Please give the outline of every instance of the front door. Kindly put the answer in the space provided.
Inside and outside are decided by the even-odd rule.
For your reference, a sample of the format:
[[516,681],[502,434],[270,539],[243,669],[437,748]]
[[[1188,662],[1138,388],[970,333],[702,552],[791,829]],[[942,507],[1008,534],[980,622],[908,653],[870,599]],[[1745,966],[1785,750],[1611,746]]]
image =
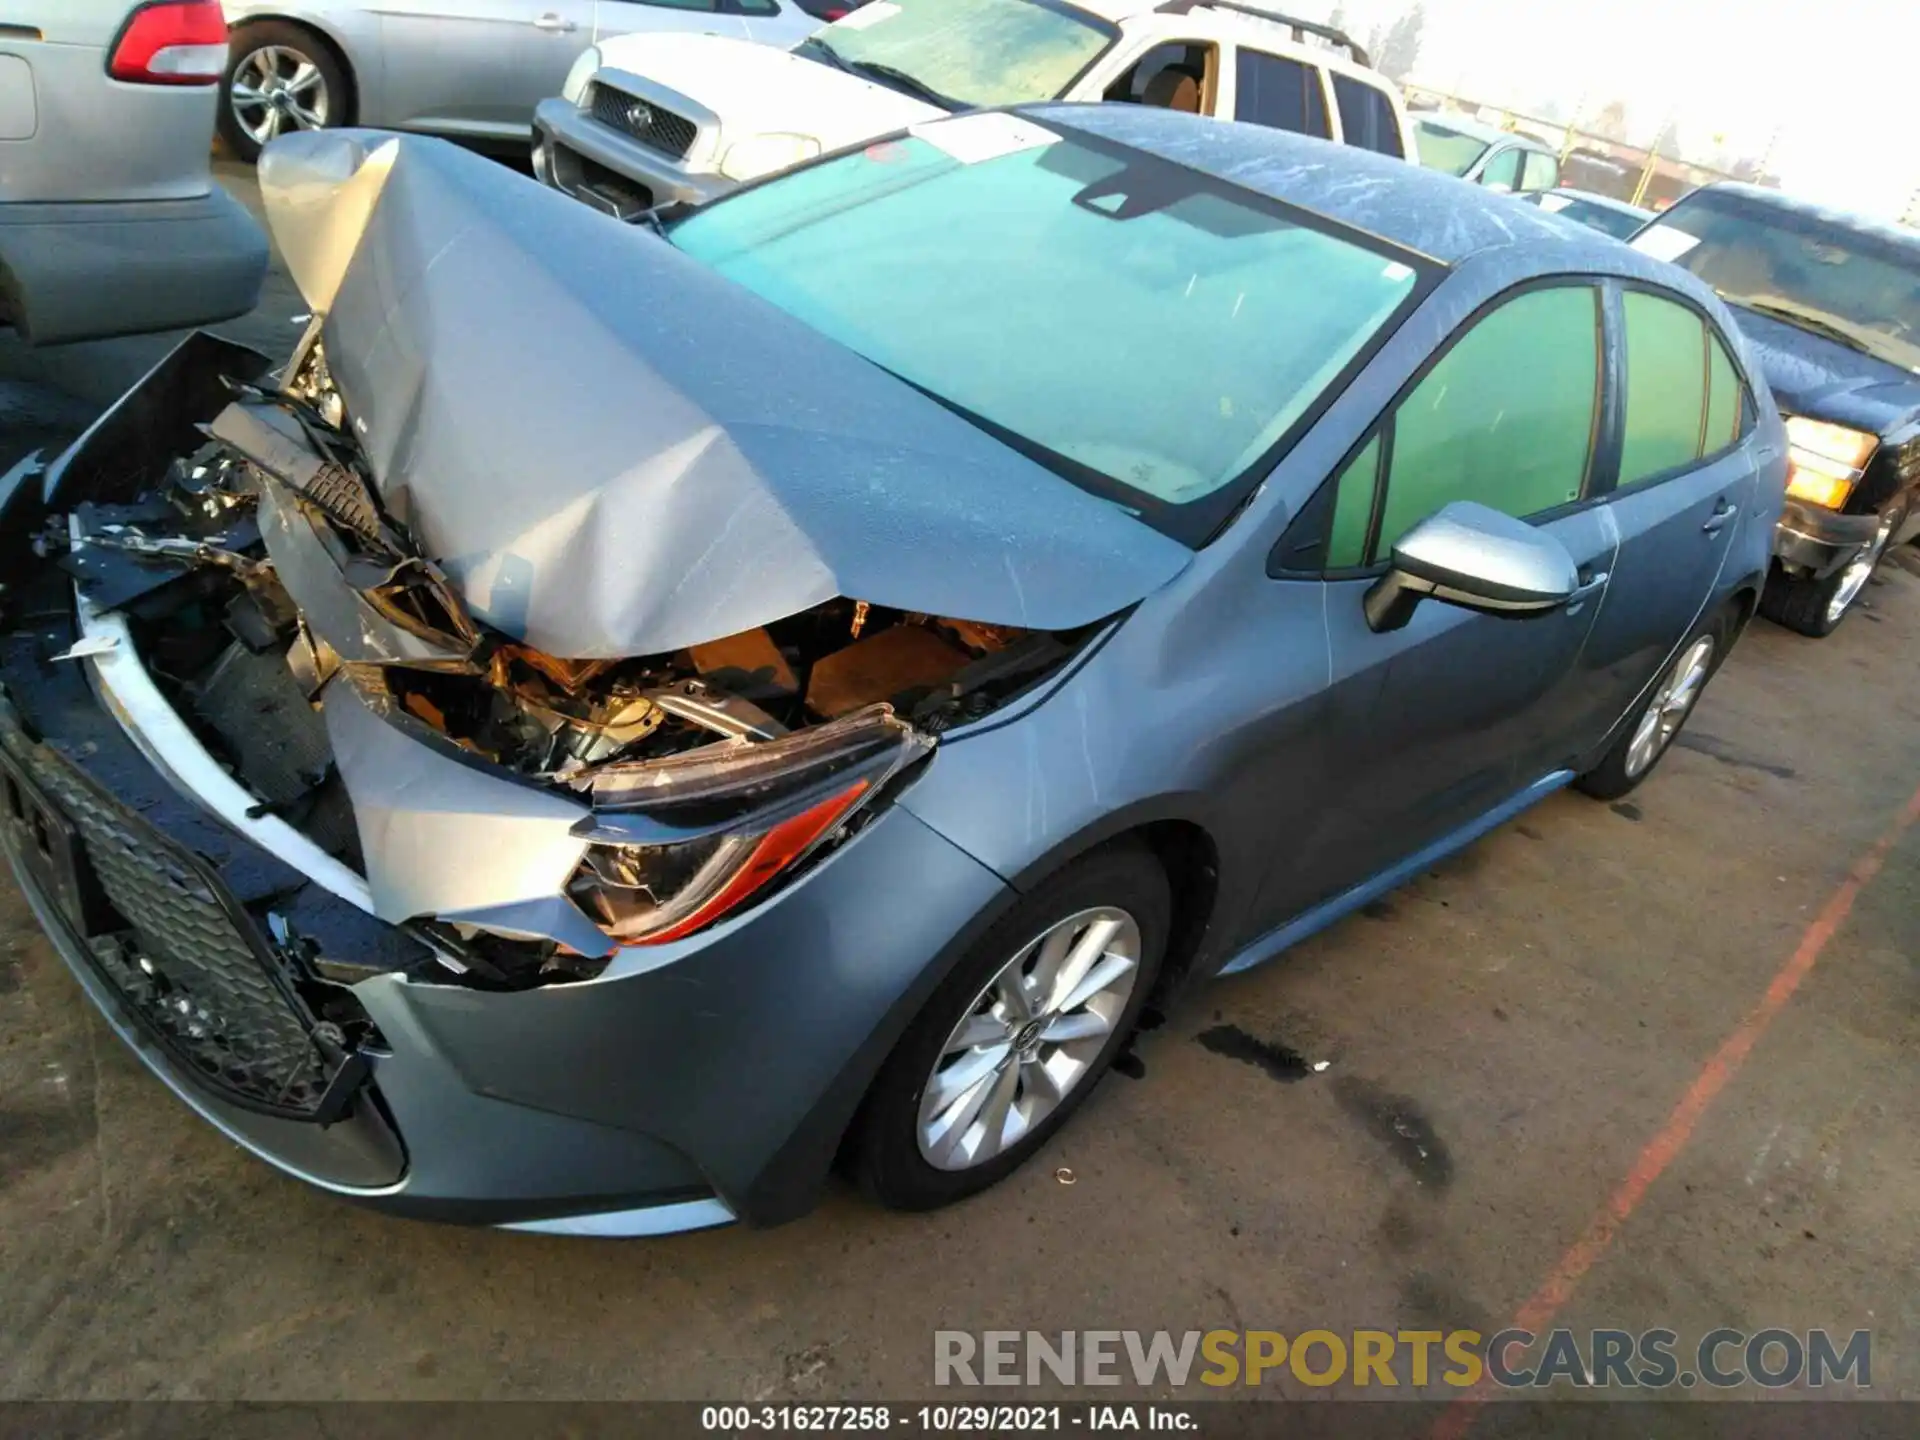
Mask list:
[[383,51],[381,118],[394,127],[498,138],[529,135],[533,110],[540,100],[558,93],[572,62],[593,39],[593,0],[382,0],[380,25]]
[[[1614,528],[1589,493],[1600,410],[1600,292],[1585,283],[1522,290],[1471,322],[1393,408],[1333,481],[1332,503],[1306,507],[1301,516],[1326,515],[1323,555],[1331,674],[1325,718],[1328,789],[1311,832],[1277,845],[1256,929],[1270,928],[1451,836],[1547,773],[1561,748],[1549,703],[1577,672],[1587,636],[1604,604],[1615,556]],[[1526,618],[1495,617],[1425,600],[1404,629],[1375,634],[1365,621],[1361,599],[1383,571],[1397,538],[1450,501],[1471,499],[1538,524],[1566,547],[1592,588],[1564,609]]]

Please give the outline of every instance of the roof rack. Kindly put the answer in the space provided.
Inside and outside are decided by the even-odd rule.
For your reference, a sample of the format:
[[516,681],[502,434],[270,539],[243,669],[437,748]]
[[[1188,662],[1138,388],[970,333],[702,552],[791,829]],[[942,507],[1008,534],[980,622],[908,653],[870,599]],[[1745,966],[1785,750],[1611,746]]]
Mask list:
[[1329,25],[1308,20],[1241,0],[1165,0],[1156,9],[1156,13],[1187,14],[1197,9],[1208,9],[1232,11],[1274,22],[1289,28],[1296,40],[1303,40],[1307,34],[1315,35],[1347,50],[1358,65],[1371,69],[1371,63],[1365,50],[1345,32]]

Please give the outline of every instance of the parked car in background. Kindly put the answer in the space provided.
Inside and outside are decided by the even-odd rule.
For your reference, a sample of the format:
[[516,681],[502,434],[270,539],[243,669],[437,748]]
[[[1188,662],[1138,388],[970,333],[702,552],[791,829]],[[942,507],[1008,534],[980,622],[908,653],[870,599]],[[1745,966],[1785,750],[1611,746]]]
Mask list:
[[1555,213],[1617,238],[1628,239],[1654,217],[1654,212],[1600,194],[1563,188],[1533,193],[1523,197],[1550,213]]
[[1788,497],[1776,544],[1776,565],[1761,608],[1769,617],[1806,635],[1829,634],[1855,605],[1885,551],[1920,526],[1920,232],[1800,202],[1771,189],[1727,182],[1700,189],[1674,204],[1632,241],[1637,248],[1683,267],[1709,284],[1730,304],[1785,416],[1791,446]]
[[596,41],[632,32],[708,34],[763,44],[790,45],[852,5],[819,0],[404,0],[225,0],[232,48],[223,81],[220,133],[236,154],[251,161],[267,141],[289,131],[360,125],[502,141],[526,141],[535,104],[556,92],[582,50]]
[[1048,1141],[1123,1049],[1149,995],[1265,961],[1565,784],[1617,798],[1651,774],[1758,601],[1785,474],[1781,421],[1704,284],[1586,229],[1379,154],[1151,107],[1049,105],[944,118],[780,175],[658,226],[624,226],[442,141],[359,132],[283,137],[261,162],[267,212],[314,319],[288,365],[197,335],[0,516],[9,602],[0,654],[0,838],[60,953],[147,1064],[231,1137],[305,1180],[397,1212],[571,1233],[647,1233],[807,1210],[837,1155],[886,1204],[928,1209],[994,1184]]
[[1423,114],[1416,122],[1419,161],[1424,165],[1493,189],[1523,194],[1551,190],[1559,184],[1560,166],[1556,152],[1543,141],[1458,114],[1447,113],[1439,115]]
[[1126,102],[1227,117],[1333,140],[1397,157],[1411,154],[1411,133],[1402,99],[1390,81],[1369,68],[1364,49],[1338,30],[1249,4],[1161,0],[891,0],[862,8],[782,55],[707,36],[630,36],[589,50],[558,95],[538,109],[535,169],[540,178],[588,203],[622,216],[667,203],[699,204],[747,181],[811,157],[965,109],[1050,99]]
[[216,0],[0,0],[0,326],[11,326],[35,345],[203,325],[245,313],[255,305],[268,261],[266,237],[242,207],[211,181],[209,157],[225,30]]

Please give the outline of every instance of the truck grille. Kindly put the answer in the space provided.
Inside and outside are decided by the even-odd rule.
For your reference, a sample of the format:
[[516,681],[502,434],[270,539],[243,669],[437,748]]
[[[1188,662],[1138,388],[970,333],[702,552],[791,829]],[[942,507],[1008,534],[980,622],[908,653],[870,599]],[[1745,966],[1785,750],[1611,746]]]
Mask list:
[[88,942],[99,973],[121,993],[129,1010],[182,1067],[210,1089],[249,1108],[297,1119],[315,1119],[334,1069],[314,1042],[311,1019],[287,980],[279,974],[244,914],[228,903],[201,864],[161,832],[86,781],[64,760],[9,725],[0,732],[13,766],[29,780],[34,797],[10,782],[5,800],[13,819],[42,802],[71,828],[82,862],[122,929],[95,924]]
[[686,157],[698,132],[695,123],[653,103],[608,86],[595,83],[589,88],[588,109],[595,120],[627,135],[643,145],[677,159]]

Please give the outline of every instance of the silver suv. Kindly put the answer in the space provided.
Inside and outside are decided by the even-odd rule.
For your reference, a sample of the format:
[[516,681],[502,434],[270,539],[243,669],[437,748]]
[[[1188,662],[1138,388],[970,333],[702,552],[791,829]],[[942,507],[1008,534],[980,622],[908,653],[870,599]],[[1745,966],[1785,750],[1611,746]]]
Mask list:
[[264,234],[243,208],[211,181],[209,156],[219,80],[227,57],[226,26],[218,0],[0,0],[0,327],[10,324],[35,345],[180,328],[231,318],[254,307],[269,256]]

